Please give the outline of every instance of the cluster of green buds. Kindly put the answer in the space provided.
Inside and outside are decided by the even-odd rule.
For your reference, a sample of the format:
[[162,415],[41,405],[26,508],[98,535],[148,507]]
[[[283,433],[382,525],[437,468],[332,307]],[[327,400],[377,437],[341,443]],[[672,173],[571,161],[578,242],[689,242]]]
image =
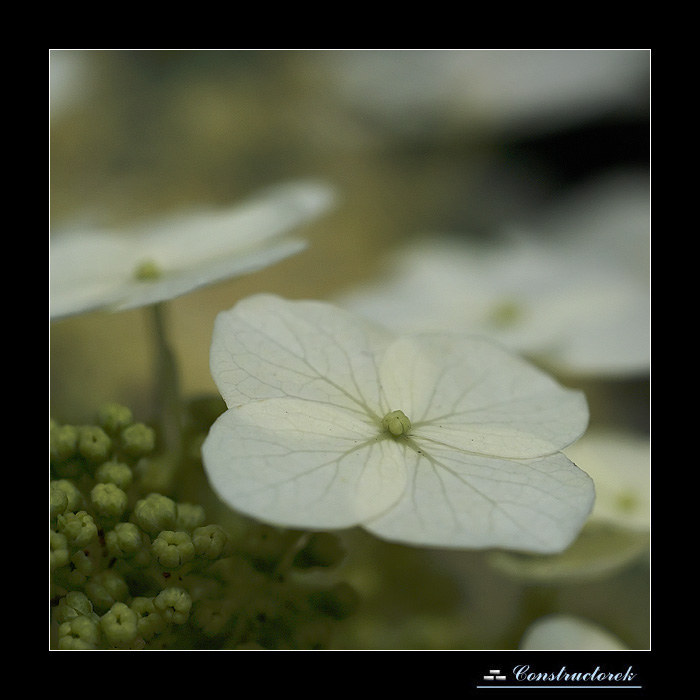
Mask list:
[[[305,573],[336,567],[345,555],[339,538],[329,533],[310,533],[282,530],[241,519],[233,537],[220,525],[206,522],[205,506],[151,490],[153,472],[163,461],[156,448],[156,432],[146,424],[135,421],[130,409],[118,404],[107,404],[98,411],[95,424],[76,426],[51,421],[50,550],[52,613],[52,649],[184,649],[213,648],[267,649],[328,648],[334,623],[354,613],[358,600],[353,588],[342,582],[326,585]],[[200,465],[189,459],[190,474],[178,474],[194,494],[204,492],[207,483]],[[193,435],[191,442],[197,446],[202,436]]]

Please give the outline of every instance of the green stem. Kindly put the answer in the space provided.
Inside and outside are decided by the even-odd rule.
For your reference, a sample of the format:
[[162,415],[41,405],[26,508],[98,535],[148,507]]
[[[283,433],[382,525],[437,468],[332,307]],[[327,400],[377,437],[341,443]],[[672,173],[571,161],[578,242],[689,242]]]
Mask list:
[[159,421],[164,449],[178,461],[183,453],[182,439],[183,417],[183,406],[181,398],[177,364],[175,356],[168,342],[165,316],[167,310],[162,302],[151,306],[150,311],[155,347],[155,363],[158,421]]
[[292,564],[296,556],[307,544],[311,536],[312,532],[303,532],[300,536],[293,541],[280,560],[272,575],[272,579],[282,580],[292,567]]

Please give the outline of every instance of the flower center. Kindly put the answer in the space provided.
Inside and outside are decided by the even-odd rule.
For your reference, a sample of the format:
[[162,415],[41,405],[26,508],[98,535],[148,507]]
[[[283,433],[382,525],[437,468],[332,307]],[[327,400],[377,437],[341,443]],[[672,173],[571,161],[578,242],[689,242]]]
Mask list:
[[381,422],[382,428],[395,436],[399,436],[410,431],[411,427],[410,419],[400,410],[396,410],[386,414]]
[[162,272],[155,262],[151,260],[146,260],[139,264],[134,271],[134,276],[136,280],[143,281],[152,281],[159,278],[161,276]]
[[637,499],[634,493],[628,492],[624,492],[616,495],[616,507],[623,512],[633,512],[638,505]]
[[522,320],[523,310],[522,306],[515,300],[504,299],[491,309],[488,319],[493,325],[504,328],[513,326],[517,323]]

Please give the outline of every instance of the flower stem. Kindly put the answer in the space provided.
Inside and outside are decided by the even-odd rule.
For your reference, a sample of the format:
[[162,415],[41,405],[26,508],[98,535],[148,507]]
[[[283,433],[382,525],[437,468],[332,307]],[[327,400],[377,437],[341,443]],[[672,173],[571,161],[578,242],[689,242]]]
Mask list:
[[164,449],[174,457],[178,462],[183,452],[183,438],[182,434],[183,424],[183,407],[181,398],[177,362],[167,338],[166,321],[166,309],[164,303],[156,303],[149,308],[155,347],[155,358],[156,392],[158,417]]

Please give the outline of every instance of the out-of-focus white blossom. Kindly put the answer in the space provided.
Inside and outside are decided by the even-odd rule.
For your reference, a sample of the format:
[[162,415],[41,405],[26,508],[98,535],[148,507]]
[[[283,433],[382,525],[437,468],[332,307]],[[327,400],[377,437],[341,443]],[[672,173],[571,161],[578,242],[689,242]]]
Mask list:
[[125,231],[85,229],[52,232],[50,247],[50,308],[52,320],[99,309],[118,311],[148,305],[174,298],[210,284],[257,271],[302,250],[306,243],[287,237],[289,231],[313,219],[328,210],[334,201],[334,193],[327,185],[309,181],[299,181],[272,188],[248,201],[228,209],[189,212],[159,220],[139,228]]
[[446,330],[485,335],[558,371],[578,376],[629,376],[647,373],[649,366],[650,297],[649,276],[649,196],[646,181],[623,177],[604,181],[566,201],[541,222],[536,233],[522,232],[504,237],[497,242],[479,245],[465,238],[432,237],[395,252],[385,278],[350,291],[338,298],[338,303],[401,332]]
[[498,134],[535,133],[576,125],[601,115],[622,114],[636,109],[648,93],[650,55],[647,50],[459,49],[394,50],[348,50],[321,52],[316,56],[319,74],[329,76],[330,87],[348,109],[371,123],[379,123],[390,133],[439,135],[446,130],[485,131]]
[[648,438],[597,429],[589,431],[581,440],[565,449],[567,456],[592,477],[596,486],[596,502],[590,518],[595,521],[638,532],[650,532],[651,489],[650,484],[650,443]]
[[523,636],[519,648],[525,650],[621,650],[630,649],[621,640],[607,630],[592,621],[571,615],[559,614],[553,614],[540,618],[532,623]]

